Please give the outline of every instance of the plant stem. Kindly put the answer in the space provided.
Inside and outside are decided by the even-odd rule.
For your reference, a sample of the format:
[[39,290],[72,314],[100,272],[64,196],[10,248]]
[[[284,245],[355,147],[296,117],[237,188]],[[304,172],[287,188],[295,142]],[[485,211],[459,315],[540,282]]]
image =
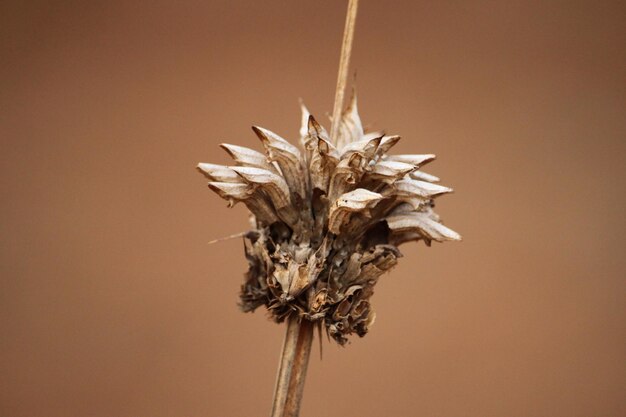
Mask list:
[[[308,363],[312,345],[314,324],[306,319],[301,319],[294,314],[288,318],[287,327],[279,364],[272,408],[271,417],[298,417]],[[358,0],[349,0],[342,43],[332,119],[331,136],[331,141],[336,142],[343,103],[345,88],[347,81],[358,4]]]
[[332,122],[330,138],[333,143],[336,143],[337,137],[339,131],[340,121],[343,104],[345,89],[347,82],[349,67],[349,63],[351,54],[358,4],[358,0],[349,0],[344,30],[339,66],[334,105],[332,116]]
[[294,417],[298,416],[304,385],[313,337],[313,323],[305,319],[300,320],[296,315],[292,315],[288,320],[286,332],[282,350],[278,372],[271,417]]

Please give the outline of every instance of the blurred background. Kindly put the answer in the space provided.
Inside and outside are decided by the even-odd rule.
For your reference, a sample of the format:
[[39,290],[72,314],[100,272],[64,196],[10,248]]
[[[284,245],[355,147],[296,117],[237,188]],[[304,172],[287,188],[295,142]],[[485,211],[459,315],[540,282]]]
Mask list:
[[[346,2],[335,0],[299,1],[7,1],[0,4],[0,198],[0,416],[37,416],[268,416],[284,328],[268,321],[264,312],[241,314],[236,305],[246,263],[240,238],[208,246],[207,241],[247,230],[245,208],[231,208],[206,188],[206,180],[195,171],[196,162],[228,163],[217,143],[228,142],[261,149],[249,126],[256,123],[291,139],[298,135],[300,97],[321,121],[331,112]],[[457,192],[438,201],[438,213],[465,238],[460,244],[406,245],[399,266],[379,281],[373,302],[379,316],[369,335],[342,348],[324,340],[323,361],[315,341],[301,416],[626,416],[626,284],[624,192],[626,183],[626,8],[622,1],[360,1],[352,67],[357,73],[361,115],[366,125],[404,136],[397,151],[438,154],[428,170]]]

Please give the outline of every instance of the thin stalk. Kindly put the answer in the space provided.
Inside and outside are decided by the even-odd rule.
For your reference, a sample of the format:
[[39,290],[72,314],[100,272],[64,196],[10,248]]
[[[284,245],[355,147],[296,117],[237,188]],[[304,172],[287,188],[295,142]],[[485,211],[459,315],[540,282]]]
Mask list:
[[345,89],[347,83],[349,67],[349,63],[351,54],[358,4],[358,0],[349,0],[344,30],[342,47],[340,57],[339,67],[332,118],[331,132],[330,137],[332,142],[336,143],[340,125],[339,121],[341,116],[343,105]]
[[313,339],[313,323],[305,319],[301,320],[293,314],[288,320],[278,372],[271,417],[294,417],[298,416],[302,397],[307,368]]
[[[306,319],[301,319],[294,314],[288,318],[287,327],[279,364],[272,408],[271,417],[297,417],[299,413],[308,363],[312,345],[314,324]],[[349,0],[341,50],[338,75],[332,119],[331,140],[336,143],[348,74],[358,4],[358,0]]]

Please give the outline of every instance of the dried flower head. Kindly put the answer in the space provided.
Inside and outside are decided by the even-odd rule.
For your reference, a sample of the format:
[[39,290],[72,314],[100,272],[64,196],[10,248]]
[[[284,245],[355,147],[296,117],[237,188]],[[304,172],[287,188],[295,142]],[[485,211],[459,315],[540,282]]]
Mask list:
[[338,343],[344,344],[349,334],[365,335],[376,317],[369,300],[379,277],[394,266],[401,255],[397,247],[404,242],[423,240],[429,246],[432,241],[461,240],[459,234],[444,226],[433,210],[435,198],[453,190],[437,184],[438,178],[420,170],[423,165],[435,159],[433,154],[388,155],[388,151],[399,141],[400,136],[389,136],[379,133],[364,133],[354,96],[341,118],[336,143],[332,143],[325,130],[302,105],[301,149],[270,131],[259,127],[252,127],[265,149],[265,153],[229,144],[220,145],[236,161],[233,166],[200,163],[197,168],[210,180],[209,187],[232,205],[242,201],[252,213],[253,229],[244,236],[245,252],[249,265],[241,291],[241,308],[248,312],[264,304],[275,321],[280,322],[295,314],[306,320],[319,322]]

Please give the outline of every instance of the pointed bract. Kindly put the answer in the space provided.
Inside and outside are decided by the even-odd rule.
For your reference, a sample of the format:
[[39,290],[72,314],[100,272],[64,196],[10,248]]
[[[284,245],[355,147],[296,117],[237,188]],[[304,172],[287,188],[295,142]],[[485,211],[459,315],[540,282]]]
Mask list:
[[337,141],[337,147],[341,149],[348,144],[354,141],[360,140],[364,134],[363,127],[358,112],[356,94],[353,93],[351,100],[348,106],[341,116]]
[[265,169],[273,172],[277,172],[274,166],[270,164],[266,155],[252,149],[230,144],[222,143],[220,145],[233,159],[238,165]]
[[198,163],[197,169],[211,181],[224,182],[241,182],[240,176],[233,170],[226,166],[214,164],[206,163]]

